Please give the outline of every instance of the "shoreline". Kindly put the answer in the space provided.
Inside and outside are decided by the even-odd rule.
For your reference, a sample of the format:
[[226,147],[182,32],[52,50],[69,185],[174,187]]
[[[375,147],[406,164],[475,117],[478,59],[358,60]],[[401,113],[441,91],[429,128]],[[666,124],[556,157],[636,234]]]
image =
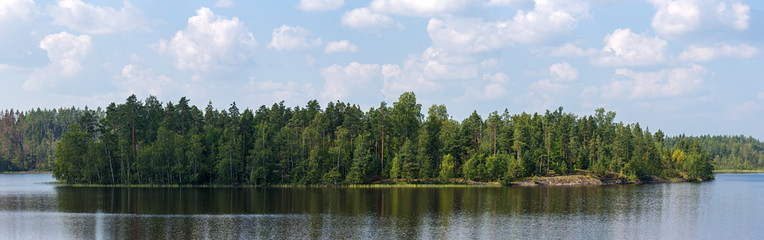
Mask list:
[[[624,176],[619,176],[614,174],[610,174],[602,176],[590,174],[579,174],[557,176],[539,177],[527,177],[516,181],[512,181],[508,186],[504,186],[497,182],[485,182],[460,179],[454,179],[450,181],[442,182],[435,180],[418,180],[414,181],[388,180],[366,184],[330,185],[309,185],[287,184],[259,185],[221,185],[211,184],[205,185],[183,184],[63,184],[56,182],[51,182],[51,184],[67,187],[107,187],[130,188],[349,188],[432,188],[497,187],[531,187],[554,186],[602,186],[625,185],[634,185],[664,183],[690,182],[690,180],[681,178],[664,179],[652,176],[647,177],[633,181]],[[713,179],[708,179],[697,182],[705,182]]]
[[624,185],[657,184],[655,183],[667,183],[688,182],[689,180],[680,178],[674,179],[664,179],[652,176],[647,177],[641,180],[633,181],[624,176],[617,176],[613,174],[602,176],[598,176],[586,174],[575,174],[573,175],[556,176],[546,177],[532,177],[517,181],[512,182],[510,186],[526,187],[549,186],[601,186]]

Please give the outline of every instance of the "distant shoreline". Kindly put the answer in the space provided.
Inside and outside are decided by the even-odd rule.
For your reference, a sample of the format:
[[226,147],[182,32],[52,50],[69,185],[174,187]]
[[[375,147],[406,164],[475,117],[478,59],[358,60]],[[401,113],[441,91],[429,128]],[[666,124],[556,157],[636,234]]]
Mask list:
[[0,174],[52,174],[52,171],[36,171],[32,170],[34,171],[10,171],[0,172]]

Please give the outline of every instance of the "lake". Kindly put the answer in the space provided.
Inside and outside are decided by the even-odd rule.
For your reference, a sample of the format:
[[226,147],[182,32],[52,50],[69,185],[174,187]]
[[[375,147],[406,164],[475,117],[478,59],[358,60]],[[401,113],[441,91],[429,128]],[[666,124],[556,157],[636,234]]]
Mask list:
[[381,188],[296,188],[196,187],[178,188],[66,187],[45,183],[54,181],[50,174],[0,174],[0,239],[144,239],[148,238],[199,239],[301,239],[308,238],[331,239],[604,239],[764,239],[764,174],[717,174],[714,181],[702,183],[682,183],[606,186]]

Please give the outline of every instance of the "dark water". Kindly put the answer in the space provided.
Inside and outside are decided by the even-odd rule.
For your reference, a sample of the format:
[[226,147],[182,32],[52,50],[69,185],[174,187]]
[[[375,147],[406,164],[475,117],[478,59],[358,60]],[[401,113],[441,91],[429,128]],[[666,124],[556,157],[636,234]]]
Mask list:
[[378,188],[366,189],[320,188],[93,188],[62,187],[41,183],[53,181],[49,174],[0,174],[0,238],[7,239],[253,239],[261,238],[298,239],[310,238],[329,239],[601,239],[764,239],[764,174],[718,174],[715,181],[704,183],[677,183],[652,185],[506,188]]

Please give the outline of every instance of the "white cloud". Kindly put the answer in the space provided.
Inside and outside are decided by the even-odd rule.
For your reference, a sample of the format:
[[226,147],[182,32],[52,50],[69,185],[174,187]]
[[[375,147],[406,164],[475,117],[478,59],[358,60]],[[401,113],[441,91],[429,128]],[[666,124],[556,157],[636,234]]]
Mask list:
[[215,4],[214,6],[217,8],[228,8],[233,6],[236,4],[232,1],[234,0],[218,0]]
[[344,5],[344,0],[301,0],[297,7],[299,9],[305,11],[320,11],[331,10],[339,8]]
[[468,97],[472,97],[477,98],[483,100],[489,100],[498,99],[506,96],[507,92],[506,86],[509,82],[509,77],[505,74],[500,72],[493,74],[483,74],[482,79],[486,84],[482,89],[476,90],[467,90]]
[[578,71],[577,69],[566,62],[561,62],[563,63],[557,63],[550,66],[549,70],[551,74],[553,77],[562,81],[572,81],[578,79]]
[[74,36],[66,32],[60,32],[62,33],[48,35],[40,42],[40,48],[46,50],[51,63],[60,65],[61,73],[65,75],[72,75],[80,71],[82,67],[81,66],[80,61],[85,57],[89,50],[91,45],[91,37],[87,35]]
[[171,40],[167,41],[163,39],[158,43],[158,53],[167,54],[174,58],[176,67],[181,70],[206,71],[228,64],[234,64],[245,61],[250,58],[257,43],[253,36],[239,19],[235,17],[229,19],[214,14],[210,9],[203,7],[196,11],[197,15],[190,17],[186,28],[177,32]]
[[0,24],[4,24],[16,22],[21,21],[27,21],[31,19],[35,13],[35,4],[33,0],[5,0],[0,2]]
[[341,24],[348,27],[358,30],[368,32],[377,32],[382,29],[390,27],[396,24],[394,20],[387,16],[382,14],[376,13],[371,12],[368,8],[358,8],[344,13],[341,18]]
[[401,93],[407,91],[414,91],[418,93],[424,93],[436,91],[440,89],[440,84],[435,80],[456,80],[473,79],[479,77],[478,69],[482,67],[481,62],[474,61],[474,59],[457,54],[451,54],[439,48],[431,48],[426,49],[421,55],[411,55],[404,61],[402,65],[392,64],[387,64],[382,66],[382,71],[384,79],[384,84],[382,92],[387,98],[395,98]]
[[377,64],[361,64],[357,62],[352,62],[346,66],[336,65],[336,64],[320,70],[320,75],[326,80],[321,94],[321,98],[329,101],[340,100],[347,100],[351,92],[358,93],[368,93],[368,91],[359,91],[359,89],[367,88],[371,85],[375,85],[374,80],[378,80],[380,75],[380,66]]
[[410,0],[373,0],[370,4],[370,8],[376,11],[399,15],[412,16],[431,16],[440,14],[458,12],[470,6],[475,1],[471,0],[418,0],[414,1]]
[[427,29],[434,46],[454,51],[467,52],[482,52],[504,47],[515,43],[532,44],[572,31],[580,19],[588,17],[588,4],[570,1],[559,1],[537,0],[532,11],[519,10],[512,19],[495,21],[484,21],[484,19],[448,17],[442,19],[436,18],[430,19]]
[[547,109],[552,106],[553,103],[560,98],[560,95],[564,95],[570,87],[570,82],[574,81],[578,79],[578,70],[566,62],[551,64],[548,70],[544,70],[544,75],[549,76],[534,82],[530,86],[530,92],[526,94],[529,97],[537,98],[532,101],[532,105],[534,105],[534,109]]
[[721,22],[731,26],[735,29],[740,30],[744,30],[748,29],[750,16],[750,6],[739,2],[730,3],[730,7],[726,3],[722,2],[717,5],[717,15]]
[[630,99],[646,99],[676,97],[692,93],[702,87],[705,78],[707,74],[707,70],[701,66],[693,64],[684,68],[678,68],[666,69],[656,72],[637,72],[627,69],[617,69],[615,73],[622,80],[615,80],[602,88],[602,97],[609,99],[617,99],[621,98]]
[[682,61],[695,62],[702,62],[711,61],[720,58],[741,58],[745,59],[752,58],[759,55],[761,52],[758,48],[743,44],[737,46],[733,46],[725,44],[708,47],[703,47],[695,45],[690,46],[679,55],[678,59]]
[[96,6],[85,3],[79,0],[59,0],[56,5],[51,5],[47,7],[47,11],[53,18],[53,23],[59,25],[68,27],[74,30],[94,35],[103,34],[109,34],[122,31],[127,31],[143,27],[145,21],[139,10],[134,7],[126,0],[119,10],[113,8]]
[[343,52],[354,53],[358,51],[358,47],[356,45],[352,44],[347,40],[340,40],[342,41],[328,42],[324,50],[324,52],[328,54],[335,53],[339,53]]
[[417,93],[426,93],[439,90],[440,89],[440,85],[433,81],[424,77],[420,68],[409,62],[403,64],[403,68],[397,64],[386,64],[382,66],[383,84],[382,93],[386,99],[396,99],[402,92],[413,91]]
[[48,66],[35,70],[30,77],[24,84],[23,88],[26,90],[36,90],[40,89],[44,86],[50,87],[54,85],[57,80],[62,77],[66,78],[71,77],[80,72],[82,68],[81,61],[85,58],[91,47],[91,37],[87,35],[82,35],[76,36],[63,31],[59,33],[47,35],[40,43],[40,48],[46,51],[50,62]]
[[612,33],[607,35],[604,40],[606,45],[602,50],[601,56],[591,60],[597,65],[610,66],[640,66],[656,64],[665,61],[664,52],[668,43],[664,40],[657,37],[651,38],[644,35],[639,35],[632,33],[630,29],[625,29],[619,28]]
[[272,41],[268,45],[269,48],[279,50],[277,51],[292,50],[296,50],[310,48],[322,45],[322,40],[318,38],[313,39],[310,31],[299,26],[294,27],[283,25],[282,26],[273,30],[272,35]]
[[173,89],[178,85],[169,78],[163,75],[157,75],[151,68],[142,69],[132,64],[130,64],[123,67],[117,82],[116,82],[118,86],[128,91],[129,94],[135,94],[145,96],[151,95],[161,97],[169,90]]
[[651,23],[652,27],[658,32],[662,34],[680,34],[695,30],[700,25],[701,19],[701,14],[700,7],[692,0],[681,0],[677,1],[673,0],[651,0],[657,11]]
[[434,18],[429,20],[427,30],[434,46],[459,52],[465,52],[469,53],[482,52],[504,47],[512,43],[506,29],[509,23],[503,22],[485,22],[479,19],[461,19],[451,18],[444,20]]
[[716,25],[723,24],[738,30],[747,30],[750,16],[750,7],[746,4],[741,3],[735,0],[650,0],[655,8],[657,9],[651,24],[657,33],[664,35],[680,35],[696,31],[703,28],[712,28]]
[[436,48],[428,48],[421,56],[412,56],[406,61],[406,65],[413,68],[421,69],[424,77],[430,79],[459,79],[474,78],[478,76],[477,67],[472,64],[472,59],[467,58],[457,55],[450,55],[442,49]]
[[576,46],[575,44],[568,43],[554,49],[553,48],[550,54],[551,56],[560,57],[581,57],[592,56],[596,55],[599,51],[593,48],[585,49]]

